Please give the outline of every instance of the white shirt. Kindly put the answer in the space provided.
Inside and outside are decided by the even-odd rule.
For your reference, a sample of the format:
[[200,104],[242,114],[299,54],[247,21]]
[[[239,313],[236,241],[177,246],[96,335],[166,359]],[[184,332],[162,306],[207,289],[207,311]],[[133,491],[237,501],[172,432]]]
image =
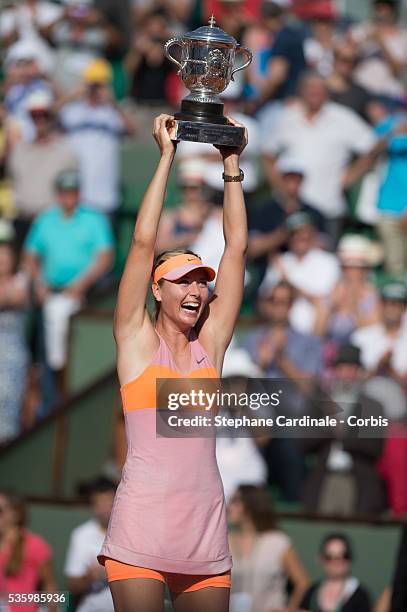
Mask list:
[[124,132],[124,124],[118,111],[111,105],[90,106],[86,101],[79,101],[66,105],[61,112],[61,122],[69,137],[73,148],[78,157],[81,176],[81,198],[88,205],[92,206],[105,213],[110,212],[117,208],[120,202],[119,188],[120,182],[120,139]]
[[329,101],[311,121],[306,118],[302,104],[298,103],[285,107],[281,113],[273,134],[266,134],[263,143],[263,153],[275,156],[282,153],[302,159],[305,171],[305,176],[302,188],[302,195],[305,201],[309,202],[327,217],[332,218],[343,215],[346,209],[346,203],[341,185],[342,175],[353,154],[365,154],[374,146],[375,136],[371,128],[353,110]]
[[[266,287],[268,283],[273,284],[281,279],[280,269],[283,269],[288,282],[296,288],[317,297],[327,296],[337,284],[341,273],[339,262],[336,256],[321,249],[313,248],[301,259],[291,252],[284,253],[279,259],[278,265],[269,267],[263,282]],[[290,324],[298,331],[306,334],[313,333],[316,315],[314,305],[304,297],[300,297],[295,300],[290,312]]]
[[[99,553],[105,538],[105,533],[95,519],[91,519],[73,530],[70,539],[68,551],[65,564],[64,572],[67,578],[78,578],[87,573],[89,567],[97,561],[96,557]],[[79,606],[75,612],[114,612],[113,604],[109,588],[106,582],[106,586],[96,592],[92,592],[82,598]]]
[[387,333],[384,326],[378,323],[378,324],[367,326],[357,330],[352,334],[351,342],[361,349],[361,360],[364,367],[368,370],[374,370],[377,366],[380,360],[388,351],[392,351],[392,356],[390,362],[391,366],[399,375],[403,376],[407,374],[407,329],[402,327],[397,337],[390,337]]
[[[233,117],[247,128],[248,132],[248,143],[241,156],[240,161],[240,166],[246,176],[242,184],[244,191],[249,193],[255,191],[259,184],[258,165],[258,160],[261,148],[259,127],[257,121],[251,117],[238,112],[233,114]],[[210,188],[223,192],[224,186],[222,178],[223,168],[223,164],[221,160],[217,161],[206,160],[204,156],[216,154],[216,150],[211,144],[182,141],[177,145],[177,162],[181,165],[183,160],[189,160],[192,158],[202,158],[204,165],[204,171],[205,181]]]
[[228,501],[241,483],[263,486],[267,480],[267,467],[264,459],[251,436],[247,433],[247,437],[231,437],[219,436],[216,441],[216,453],[217,461],[224,489],[226,499]]

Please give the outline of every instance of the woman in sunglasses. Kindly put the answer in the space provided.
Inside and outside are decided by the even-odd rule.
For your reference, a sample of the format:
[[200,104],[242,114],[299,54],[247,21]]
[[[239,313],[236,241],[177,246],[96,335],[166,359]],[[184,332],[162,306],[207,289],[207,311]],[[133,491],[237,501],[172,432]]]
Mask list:
[[346,535],[333,533],[323,539],[320,549],[320,560],[325,574],[323,579],[313,584],[306,593],[301,603],[300,609],[309,612],[371,612],[370,598],[366,590],[360,585],[359,580],[351,575],[351,567],[353,556],[351,545]]

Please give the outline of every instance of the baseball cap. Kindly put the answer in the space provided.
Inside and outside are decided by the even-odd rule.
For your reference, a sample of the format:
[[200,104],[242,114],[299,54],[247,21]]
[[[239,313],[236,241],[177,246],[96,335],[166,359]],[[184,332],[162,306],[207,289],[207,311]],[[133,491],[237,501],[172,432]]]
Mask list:
[[112,79],[112,70],[110,64],[106,60],[102,59],[96,59],[89,64],[84,70],[82,74],[82,78],[85,83],[109,83]]
[[308,213],[304,211],[299,211],[288,216],[286,220],[286,226],[289,232],[293,232],[303,227],[308,225],[315,226],[314,220],[312,216]]
[[294,156],[290,156],[286,155],[279,158],[277,162],[277,168],[281,174],[297,174],[303,176],[307,173],[306,172],[304,164],[300,158]]
[[75,190],[79,189],[80,185],[80,181],[79,172],[74,169],[67,169],[59,173],[57,177],[55,182],[55,186],[57,190]]
[[157,283],[161,279],[172,281],[178,280],[193,270],[201,269],[206,272],[208,280],[211,281],[216,277],[216,271],[212,268],[202,263],[201,258],[195,255],[187,253],[182,253],[172,257],[165,261],[156,268],[153,274],[153,282]]
[[361,352],[360,348],[351,344],[345,344],[347,343],[341,345],[338,349],[335,357],[333,362],[335,366],[342,364],[348,364],[361,365]]
[[39,55],[37,46],[29,40],[20,40],[11,46],[8,51],[5,60],[6,65],[14,64],[20,62],[24,61],[39,60]]
[[382,286],[380,293],[382,298],[388,300],[407,301],[407,289],[406,285],[400,282],[389,282]]

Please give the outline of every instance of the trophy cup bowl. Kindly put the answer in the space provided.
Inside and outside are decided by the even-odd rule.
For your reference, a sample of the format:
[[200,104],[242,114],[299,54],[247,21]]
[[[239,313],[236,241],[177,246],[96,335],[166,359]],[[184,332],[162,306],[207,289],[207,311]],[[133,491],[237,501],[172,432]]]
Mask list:
[[[219,98],[220,94],[227,88],[235,73],[247,67],[252,62],[252,54],[248,49],[241,47],[233,37],[224,32],[221,28],[215,27],[215,20],[212,15],[208,26],[201,27],[184,35],[170,39],[165,45],[165,55],[179,67],[178,73],[190,94],[182,101],[181,112],[175,114],[176,126],[175,124],[174,140],[181,140],[208,143],[225,146],[240,146],[244,140],[244,128],[229,125],[226,118],[223,114],[223,104]],[[240,67],[235,67],[235,57],[240,53],[246,55],[246,61]],[[169,49],[177,45],[181,49],[179,60],[172,56]]]

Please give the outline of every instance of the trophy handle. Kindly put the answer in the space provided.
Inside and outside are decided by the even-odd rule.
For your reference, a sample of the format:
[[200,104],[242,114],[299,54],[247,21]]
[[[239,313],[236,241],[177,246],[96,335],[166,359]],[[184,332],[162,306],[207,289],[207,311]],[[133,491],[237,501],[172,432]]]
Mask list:
[[164,46],[164,49],[166,57],[172,62],[177,65],[179,69],[178,72],[179,74],[184,67],[184,64],[182,64],[170,54],[169,50],[172,46],[177,45],[183,48],[184,44],[182,38],[176,37],[167,41]]
[[242,47],[238,46],[236,49],[236,54],[239,53],[244,53],[247,57],[247,59],[245,63],[241,66],[232,70],[231,76],[231,80],[234,81],[234,79],[233,75],[239,71],[242,70],[248,66],[249,66],[252,61],[252,57],[253,57],[252,53],[249,49]]

